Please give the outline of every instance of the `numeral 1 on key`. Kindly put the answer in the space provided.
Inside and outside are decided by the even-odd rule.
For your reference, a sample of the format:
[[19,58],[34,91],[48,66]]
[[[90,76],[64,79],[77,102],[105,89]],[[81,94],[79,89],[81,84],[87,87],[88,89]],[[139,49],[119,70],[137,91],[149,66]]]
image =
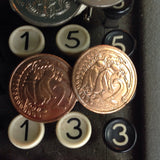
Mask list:
[[29,121],[27,120],[23,121],[25,122],[19,127],[21,128],[25,127],[25,139],[23,140],[27,141],[28,139],[28,131]]
[[25,45],[24,49],[27,50],[28,50],[29,44],[29,32],[25,32],[22,36],[21,34],[21,38],[25,38]]

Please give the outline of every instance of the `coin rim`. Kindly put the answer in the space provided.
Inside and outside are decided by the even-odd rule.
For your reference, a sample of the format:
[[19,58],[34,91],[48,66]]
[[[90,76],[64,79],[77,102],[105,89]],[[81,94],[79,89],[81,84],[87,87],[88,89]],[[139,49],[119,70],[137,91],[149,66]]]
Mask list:
[[[105,4],[102,2],[94,2],[87,0],[80,0],[80,2],[91,7],[104,8],[110,7],[118,4],[123,0],[118,0],[118,2],[115,2],[111,4]],[[106,1],[107,1],[108,0],[106,0]]]
[[[135,93],[137,86],[137,74],[136,69],[132,61],[128,55],[124,52],[118,48],[108,45],[98,45],[93,47],[92,47],[86,51],[82,53],[82,54],[76,62],[73,68],[72,77],[72,86],[74,87],[72,87],[75,94],[78,100],[84,107],[93,112],[101,114],[108,114],[113,113],[117,111],[118,111],[126,106],[132,99],[132,98],[135,94]],[[117,108],[115,108],[111,110],[107,111],[109,110],[97,110],[93,109],[87,104],[83,101],[79,95],[75,86],[75,78],[74,78],[75,76],[78,64],[80,64],[82,58],[86,56],[90,50],[96,49],[100,47],[104,47],[109,49],[108,50],[119,53],[125,56],[130,63],[131,67],[132,65],[133,72],[134,76],[133,74],[134,80],[134,87],[132,89],[132,93],[125,103],[124,103]]]

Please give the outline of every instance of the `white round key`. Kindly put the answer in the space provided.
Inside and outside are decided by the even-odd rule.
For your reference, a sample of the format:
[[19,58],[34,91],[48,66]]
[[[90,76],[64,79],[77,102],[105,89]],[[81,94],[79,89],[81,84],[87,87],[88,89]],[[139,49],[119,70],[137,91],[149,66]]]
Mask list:
[[72,148],[73,149],[81,147],[87,143],[90,138],[92,130],[91,124],[88,118],[84,115],[78,112],[70,112],[61,118],[58,122],[56,126],[56,133],[57,137],[61,144],[68,148]]
[[56,43],[58,47],[60,50],[68,55],[76,55],[84,51],[89,48],[90,44],[90,35],[88,31],[83,27],[79,25],[75,24],[70,24],[65,26],[59,30],[56,36]]
[[32,55],[38,53],[42,52],[45,46],[45,39],[43,34],[38,28],[28,25],[23,26],[19,27],[13,31],[10,35],[9,40],[9,45],[10,49],[16,56],[23,57],[27,57]]
[[45,127],[43,123],[40,123],[29,120],[25,118],[21,115],[18,115],[11,121],[9,126],[8,129],[8,136],[11,143],[18,148],[23,149],[28,149],[32,148],[36,146],[40,143],[44,136],[45,131]]

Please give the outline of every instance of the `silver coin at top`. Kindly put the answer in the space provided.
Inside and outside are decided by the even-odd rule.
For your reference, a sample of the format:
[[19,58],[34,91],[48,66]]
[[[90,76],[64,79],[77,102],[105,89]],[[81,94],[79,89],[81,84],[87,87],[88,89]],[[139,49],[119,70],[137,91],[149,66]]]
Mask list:
[[117,4],[121,2],[123,0],[79,0],[80,2],[92,7],[102,7],[100,8],[110,7]]
[[78,12],[81,5],[80,3],[76,2],[76,0],[10,0],[10,4],[13,10],[17,12],[25,21],[34,25],[44,27],[53,26],[57,26],[65,23],[71,19]]

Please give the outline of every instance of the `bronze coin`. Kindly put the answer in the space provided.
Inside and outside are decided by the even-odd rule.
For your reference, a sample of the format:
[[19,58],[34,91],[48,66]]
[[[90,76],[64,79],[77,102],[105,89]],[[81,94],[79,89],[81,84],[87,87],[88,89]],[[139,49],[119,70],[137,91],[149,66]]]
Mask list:
[[10,97],[14,107],[18,110],[17,111],[25,117],[31,120],[44,123],[53,122],[59,119],[64,115],[70,111],[71,111],[75,104],[77,100],[72,88],[71,79],[72,69],[70,65],[65,61],[59,57],[49,54],[37,54],[39,55],[29,57],[20,63],[13,72],[10,81],[9,85],[9,89]]
[[99,45],[89,49],[83,53],[77,61],[73,69],[72,80],[73,89],[79,101],[83,106],[92,111],[97,113],[104,114],[112,113],[119,110],[125,106],[132,98],[135,92],[137,84],[137,77],[136,70],[133,63],[128,56],[124,52],[117,48],[107,45]]

